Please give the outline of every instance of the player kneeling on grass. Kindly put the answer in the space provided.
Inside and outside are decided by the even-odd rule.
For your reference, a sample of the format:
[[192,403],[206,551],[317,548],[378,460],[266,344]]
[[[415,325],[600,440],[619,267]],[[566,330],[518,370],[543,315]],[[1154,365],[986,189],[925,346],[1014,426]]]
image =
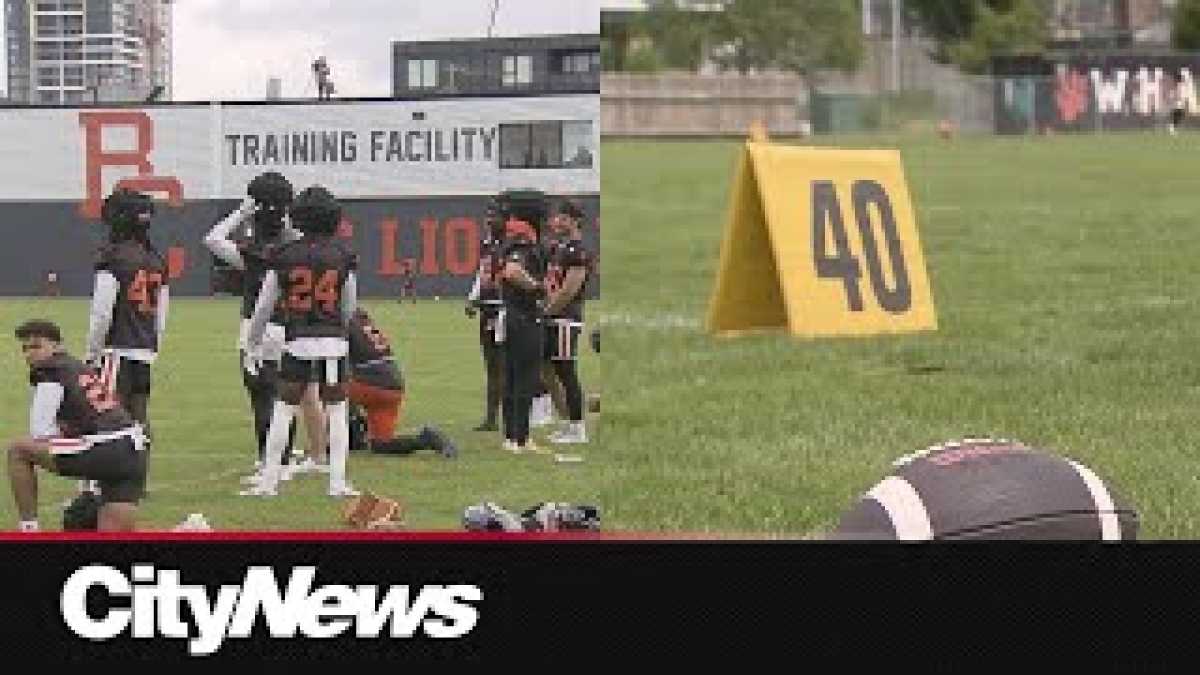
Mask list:
[[335,197],[321,186],[313,186],[297,195],[291,213],[294,224],[304,235],[304,239],[279,246],[271,260],[251,320],[249,340],[251,354],[259,352],[268,320],[276,313],[286,333],[279,377],[279,400],[275,403],[267,439],[265,462],[261,481],[241,494],[249,496],[274,496],[281,476],[281,460],[290,425],[307,384],[317,383],[326,406],[329,423],[329,496],[358,495],[345,479],[349,441],[347,382],[348,325],[357,305],[356,256],[334,237],[342,212]]
[[101,489],[101,505],[98,516],[98,529],[113,531],[134,530],[138,503],[143,495],[146,474],[145,435],[141,426],[122,408],[106,382],[102,381],[97,371],[63,351],[61,332],[56,325],[47,321],[29,321],[18,327],[15,333],[30,369],[29,381],[33,388],[29,437],[13,441],[8,448],[8,473],[22,531],[37,531],[37,466],[58,475],[98,481]]
[[457,448],[438,429],[426,426],[415,436],[394,436],[404,397],[405,390],[402,376],[393,354],[389,340],[373,322],[365,310],[359,309],[355,313],[349,327],[349,357],[351,369],[349,396],[351,403],[366,410],[368,446],[372,452],[386,454],[409,454],[422,449],[432,449],[449,458],[457,457]]

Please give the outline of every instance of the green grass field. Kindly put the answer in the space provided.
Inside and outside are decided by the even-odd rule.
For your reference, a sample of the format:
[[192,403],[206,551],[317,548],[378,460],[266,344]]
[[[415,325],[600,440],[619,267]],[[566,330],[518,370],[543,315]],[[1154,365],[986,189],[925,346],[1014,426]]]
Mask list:
[[1200,491],[1196,421],[1200,412],[1200,191],[1200,145],[1195,138],[1143,134],[1038,138],[969,138],[946,142],[928,137],[857,137],[825,141],[848,147],[897,147],[902,151],[938,312],[939,331],[920,335],[802,341],[778,334],[719,341],[702,332],[738,146],[731,142],[605,142],[603,149],[605,359],[621,365],[604,412],[605,443],[617,499],[606,504],[618,522],[640,528],[819,536],[859,494],[888,473],[893,458],[943,440],[979,434],[1016,438],[1089,463],[1141,510],[1143,538],[1200,538]]
[[[819,536],[860,493],[886,474],[894,457],[949,438],[988,434],[1019,438],[1089,463],[1140,508],[1143,539],[1200,537],[1200,493],[1194,423],[1200,407],[1200,240],[1195,227],[1200,144],[1188,136],[1110,135],[1030,139],[838,138],[842,146],[900,147],[916,209],[941,327],[935,334],[803,341],[780,335],[717,341],[702,331],[738,144],[606,142],[603,148],[603,299],[588,310],[591,324],[604,326],[604,353],[583,358],[585,387],[604,394],[604,412],[590,424],[594,440],[582,465],[555,465],[547,458],[502,453],[497,436],[469,432],[481,413],[483,378],[474,327],[455,300],[402,306],[387,300],[366,301],[396,342],[411,391],[404,422],[442,424],[462,446],[462,457],[453,463],[427,453],[407,458],[352,456],[351,475],[356,484],[405,501],[413,528],[457,529],[464,506],[489,499],[516,510],[546,499],[597,502],[607,530],[732,533],[795,537]],[[199,510],[219,529],[326,529],[339,527],[335,501],[323,496],[324,478],[298,477],[277,500],[239,499],[237,478],[249,469],[253,453],[248,412],[233,353],[236,319],[233,301],[198,299],[173,301],[170,334],[157,373],[151,413],[157,436],[145,523],[164,528]],[[60,321],[77,351],[85,329],[85,301],[0,299],[0,330],[36,314]],[[7,437],[25,432],[25,370],[14,345],[0,354],[6,384],[0,391],[0,434]],[[51,476],[42,480],[42,525],[55,527],[71,482]],[[0,525],[15,522],[10,498],[0,499]]]
[[[357,487],[402,500],[407,508],[407,522],[412,529],[461,529],[461,514],[465,506],[487,499],[517,511],[544,500],[604,503],[615,498],[617,487],[607,480],[602,442],[566,448],[587,458],[583,464],[555,464],[552,457],[536,455],[514,456],[500,449],[501,436],[470,431],[483,416],[483,369],[477,339],[477,322],[464,317],[461,300],[424,301],[415,305],[368,299],[363,302],[391,338],[402,362],[409,392],[400,431],[425,423],[439,424],[460,446],[460,458],[452,462],[427,451],[403,458],[352,453],[349,475]],[[248,402],[241,383],[236,354],[237,305],[230,299],[176,299],[172,300],[167,339],[155,369],[150,414],[156,437],[149,478],[150,495],[141,510],[144,527],[159,529],[176,525],[191,512],[203,512],[215,529],[265,529],[318,530],[342,528],[337,500],[325,496],[326,476],[306,475],[282,484],[281,496],[272,500],[238,497],[239,477],[250,472],[255,454]],[[0,369],[6,382],[0,389],[0,436],[8,438],[25,434],[28,403],[26,372],[11,330],[24,319],[35,316],[53,319],[63,328],[69,349],[78,356],[86,333],[87,307],[85,299],[9,299],[0,300],[0,325],[9,347],[0,351]],[[40,472],[40,517],[45,530],[61,527],[61,506],[74,488],[74,481]],[[590,391],[606,386],[595,354],[588,350],[580,363]],[[0,528],[15,528],[16,518],[6,479],[0,505]],[[592,425],[590,431],[597,442],[602,435]]]

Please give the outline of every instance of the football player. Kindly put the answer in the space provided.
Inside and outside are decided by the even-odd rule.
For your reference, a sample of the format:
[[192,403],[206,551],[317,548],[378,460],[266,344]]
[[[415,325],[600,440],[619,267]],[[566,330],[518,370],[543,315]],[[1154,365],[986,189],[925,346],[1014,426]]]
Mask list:
[[[251,402],[258,455],[255,474],[246,478],[246,482],[255,482],[260,478],[266,439],[277,394],[278,374],[283,345],[283,328],[275,319],[268,323],[260,352],[252,353],[248,346],[249,325],[270,257],[278,245],[301,238],[301,234],[289,226],[287,213],[293,200],[293,187],[286,177],[272,170],[255,177],[248,186],[247,195],[236,209],[216,224],[204,239],[205,247],[222,262],[241,272],[242,282],[241,320],[238,343],[243,383]],[[324,451],[324,417],[314,388],[309,388],[302,400],[302,410],[308,433],[310,458],[317,447]],[[294,441],[295,421],[289,427],[289,448]],[[250,231],[248,237],[244,232],[248,224]]]
[[547,267],[546,282],[547,302],[545,310],[546,320],[545,350],[544,355],[564,389],[568,419],[562,430],[550,436],[553,443],[587,443],[587,438],[583,412],[583,393],[577,371],[578,343],[583,326],[583,308],[592,266],[590,255],[584,246],[582,238],[583,211],[574,201],[564,200],[551,220],[551,229],[562,234],[566,238],[556,249]]
[[480,245],[480,260],[474,283],[468,297],[466,313],[469,318],[479,314],[479,340],[485,368],[486,386],[485,416],[483,422],[473,429],[477,431],[497,431],[497,416],[504,388],[504,350],[497,337],[497,324],[503,302],[500,297],[498,273],[504,239],[503,224],[506,217],[497,201],[491,200],[487,207],[484,220],[486,234]]
[[347,387],[348,324],[357,306],[356,255],[335,237],[342,211],[337,199],[322,186],[312,186],[298,194],[290,211],[295,225],[305,238],[279,246],[264,277],[250,325],[248,342],[252,349],[260,348],[268,321],[279,305],[279,317],[285,333],[280,369],[279,400],[275,402],[266,447],[262,481],[241,494],[274,497],[281,474],[281,459],[290,425],[307,384],[316,382],[329,419],[329,496],[338,497],[358,495],[345,478],[349,442]]
[[138,503],[143,494],[146,474],[145,437],[142,427],[124,410],[105,377],[111,377],[115,371],[98,371],[72,357],[63,349],[61,331],[49,321],[27,321],[14,331],[28,365],[33,397],[29,412],[29,436],[10,442],[7,454],[8,473],[22,531],[36,531],[38,492],[36,467],[58,475],[99,481],[101,502],[97,524],[98,530],[134,530]]
[[349,343],[350,382],[348,394],[351,403],[366,410],[368,446],[372,452],[386,454],[408,454],[423,449],[433,449],[449,459],[457,456],[457,448],[438,429],[425,426],[418,435],[396,436],[395,431],[405,396],[404,381],[387,337],[372,320],[366,310],[358,309],[350,322],[348,335]]
[[[567,420],[569,417],[563,385],[559,380],[550,360],[547,358],[542,362],[538,393],[533,400],[530,417],[531,428],[543,427],[551,424],[556,420]],[[557,272],[552,266],[558,255],[558,251],[563,244],[561,228],[555,228],[552,221],[544,230],[542,244],[543,258],[547,263],[545,276],[542,280],[548,294],[552,285],[561,281]]]
[[505,244],[500,287],[504,304],[503,339],[505,346],[505,390],[503,405],[505,449],[517,454],[529,451],[542,452],[529,438],[531,404],[539,386],[543,336],[541,299],[545,296],[542,280],[545,266],[541,253],[537,228],[544,217],[544,206],[525,204],[520,213],[514,211],[505,224]]
[[151,385],[151,365],[156,359],[166,328],[169,294],[167,267],[165,260],[149,241],[149,227],[155,208],[150,196],[120,187],[104,201],[101,220],[109,227],[109,240],[100,250],[97,258],[85,360],[101,370],[104,382],[114,387],[115,394],[125,409],[149,432],[147,409]]

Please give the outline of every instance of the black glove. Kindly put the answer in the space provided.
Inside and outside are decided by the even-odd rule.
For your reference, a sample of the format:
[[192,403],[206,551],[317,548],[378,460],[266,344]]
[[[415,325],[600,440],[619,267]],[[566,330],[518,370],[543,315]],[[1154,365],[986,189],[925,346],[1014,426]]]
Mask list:
[[468,303],[465,307],[465,315],[469,318],[474,318],[478,311],[475,305]]

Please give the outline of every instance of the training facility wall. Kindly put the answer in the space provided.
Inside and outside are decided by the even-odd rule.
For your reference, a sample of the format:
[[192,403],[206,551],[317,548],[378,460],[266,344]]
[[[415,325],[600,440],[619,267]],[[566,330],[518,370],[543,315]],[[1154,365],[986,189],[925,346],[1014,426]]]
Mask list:
[[1174,98],[1179,91],[1187,112],[1184,126],[1200,126],[1196,78],[1200,73],[1200,53],[1141,54],[1121,53],[1073,53],[1037,57],[996,59],[993,63],[995,127],[998,134],[1016,134],[1040,132],[1087,132],[1161,127],[1167,122]]
[[[265,170],[280,171],[299,189],[316,183],[330,188],[343,202],[344,218],[339,235],[351,239],[360,254],[360,288],[365,295],[395,295],[406,266],[412,267],[418,295],[465,296],[474,277],[485,205],[490,196],[507,188],[531,188],[578,199],[587,214],[585,234],[590,249],[599,254],[599,95],[583,95],[425,100],[372,100],[289,103],[203,103],[110,108],[16,107],[0,110],[0,224],[5,238],[0,250],[0,295],[40,294],[49,272],[56,272],[64,295],[90,294],[94,251],[105,235],[98,213],[104,196],[119,184],[150,192],[160,200],[151,238],[170,260],[173,294],[208,295],[212,288],[212,260],[201,242],[207,230],[242,200],[249,180]],[[563,160],[554,168],[501,168],[523,161],[514,148],[522,125],[562,122]]]

